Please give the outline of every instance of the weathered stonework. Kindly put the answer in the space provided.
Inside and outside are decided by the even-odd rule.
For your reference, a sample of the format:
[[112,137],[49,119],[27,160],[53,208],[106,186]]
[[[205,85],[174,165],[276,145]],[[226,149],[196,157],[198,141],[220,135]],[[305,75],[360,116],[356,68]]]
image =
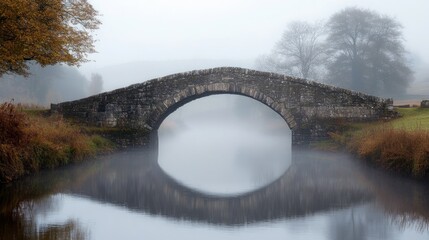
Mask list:
[[193,71],[171,75],[75,101],[51,105],[51,110],[62,114],[66,117],[74,118],[93,125],[140,130],[156,130],[167,116],[178,108],[191,101],[206,96],[216,94],[239,94],[258,100],[271,108],[283,118],[291,129],[293,134],[293,143],[297,145],[325,139],[334,120],[341,119],[347,121],[364,121],[375,120],[393,116],[392,99],[383,99],[344,89],[278,74],[239,68],[224,67],[211,69]]

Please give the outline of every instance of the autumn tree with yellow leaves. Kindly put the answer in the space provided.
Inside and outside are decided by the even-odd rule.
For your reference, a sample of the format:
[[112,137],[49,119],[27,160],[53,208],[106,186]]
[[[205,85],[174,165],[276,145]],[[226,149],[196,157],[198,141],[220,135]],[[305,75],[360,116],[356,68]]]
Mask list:
[[99,26],[101,22],[97,19],[98,13],[87,0],[0,0],[0,77],[4,74],[9,74],[28,75],[28,68],[27,64],[30,60],[36,62],[43,66],[61,63],[65,63],[69,65],[78,65],[83,62],[87,61],[87,54],[95,52],[92,34]]

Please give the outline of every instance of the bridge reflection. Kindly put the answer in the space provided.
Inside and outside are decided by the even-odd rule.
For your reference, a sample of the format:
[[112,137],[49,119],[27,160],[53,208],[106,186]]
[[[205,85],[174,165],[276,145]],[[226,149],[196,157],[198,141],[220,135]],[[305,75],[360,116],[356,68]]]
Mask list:
[[[333,162],[310,166],[303,161],[295,161],[283,176],[274,182],[260,189],[239,196],[219,197],[198,192],[181,185],[164,173],[159,167],[156,161],[147,161],[143,162],[139,159],[128,158],[126,153],[121,161],[113,161],[105,165],[103,169],[83,182],[70,188],[71,193],[82,195],[100,201],[112,203],[135,210],[174,218],[228,225],[233,225],[272,220],[273,219],[295,217],[348,206],[361,203],[371,198],[371,195],[357,184],[352,181],[351,175],[346,172],[339,174],[339,170]],[[151,155],[156,159],[156,154]]]
[[14,216],[26,206],[55,193],[61,193],[77,195],[100,202],[114,204],[134,211],[160,215],[171,218],[225,225],[238,225],[303,216],[375,201],[384,207],[387,212],[395,217],[406,219],[419,219],[425,226],[429,219],[429,207],[426,203],[429,195],[426,188],[407,180],[395,181],[390,177],[357,164],[353,161],[346,161],[347,155],[320,153],[316,156],[308,151],[294,150],[292,165],[281,177],[267,186],[242,195],[223,197],[204,194],[181,185],[163,172],[157,162],[157,146],[156,142],[144,148],[113,154],[104,159],[57,171],[44,173],[19,182],[12,186],[0,190],[0,212],[2,216]]

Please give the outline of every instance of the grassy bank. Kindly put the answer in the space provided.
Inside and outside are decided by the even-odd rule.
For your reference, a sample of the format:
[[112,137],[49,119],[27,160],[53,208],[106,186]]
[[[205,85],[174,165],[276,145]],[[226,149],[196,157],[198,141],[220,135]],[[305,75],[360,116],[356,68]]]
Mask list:
[[369,161],[385,169],[411,176],[419,178],[429,178],[429,109],[412,108],[398,110],[402,117],[388,122],[382,122],[350,125],[347,131],[332,134],[332,138],[335,142],[345,146],[360,157]]
[[101,152],[110,150],[113,146],[109,141],[99,136],[86,132],[85,134],[79,127],[66,122],[59,115],[47,116],[44,110],[34,107],[29,108],[18,106],[8,103],[0,104],[0,182],[4,183],[12,181],[24,175],[44,169],[50,169],[71,163],[77,162]]

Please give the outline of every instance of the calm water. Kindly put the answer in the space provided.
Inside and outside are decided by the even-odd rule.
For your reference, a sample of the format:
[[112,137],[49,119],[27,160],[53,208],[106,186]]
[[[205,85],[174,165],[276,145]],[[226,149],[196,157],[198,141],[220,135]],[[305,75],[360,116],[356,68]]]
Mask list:
[[148,146],[114,154],[92,161],[70,167],[43,173],[25,179],[10,186],[0,186],[0,239],[221,239],[408,239],[429,239],[429,189],[427,184],[389,175],[365,165],[347,154],[317,152],[290,148],[290,131],[282,119],[265,106],[246,98],[228,95],[204,98],[186,105],[169,116]]

